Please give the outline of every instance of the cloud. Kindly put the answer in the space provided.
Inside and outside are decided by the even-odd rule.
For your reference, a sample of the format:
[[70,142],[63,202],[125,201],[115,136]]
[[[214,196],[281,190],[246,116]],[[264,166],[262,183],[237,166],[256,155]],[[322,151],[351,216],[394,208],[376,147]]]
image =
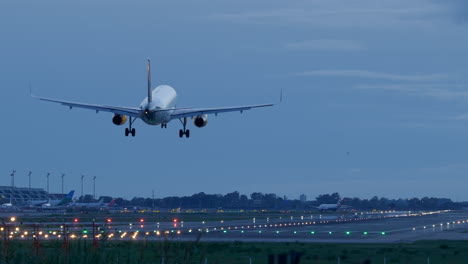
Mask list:
[[449,14],[453,17],[455,21],[460,23],[464,23],[468,22],[468,1],[464,0],[433,0],[433,2],[438,4],[441,6],[447,6],[449,9]]
[[309,40],[297,42],[289,43],[285,45],[288,49],[297,50],[314,50],[335,51],[358,51],[363,49],[363,46],[359,42],[352,40],[325,39],[316,39],[314,40]]
[[[397,84],[363,84],[357,85],[353,87],[354,89],[365,90],[382,90],[398,92],[403,93],[408,95],[424,97],[429,97],[441,100],[451,101],[454,100],[468,100],[468,89],[463,87],[455,86],[451,86],[444,84],[416,84],[401,83]],[[461,119],[462,117],[457,118],[451,118],[454,119]]]
[[288,4],[285,4],[275,9],[263,9],[257,10],[249,9],[248,11],[233,13],[218,13],[211,16],[214,19],[223,20],[235,23],[258,24],[270,24],[274,25],[295,24],[317,27],[352,28],[395,28],[395,26],[412,27],[424,27],[428,29],[434,29],[434,20],[442,20],[446,19],[449,7],[440,4],[429,0],[383,0],[379,1],[371,0],[357,0],[353,1],[331,0],[311,0],[305,1],[284,2]]
[[460,114],[449,118],[449,119],[458,120],[468,120],[468,113],[464,113],[466,114]]
[[394,81],[411,81],[415,82],[422,81],[430,81],[439,80],[447,78],[447,75],[443,74],[417,75],[407,75],[387,73],[367,71],[365,70],[311,70],[313,71],[308,71],[296,73],[296,75],[303,76],[309,76],[332,77],[357,78],[372,79],[376,79]]

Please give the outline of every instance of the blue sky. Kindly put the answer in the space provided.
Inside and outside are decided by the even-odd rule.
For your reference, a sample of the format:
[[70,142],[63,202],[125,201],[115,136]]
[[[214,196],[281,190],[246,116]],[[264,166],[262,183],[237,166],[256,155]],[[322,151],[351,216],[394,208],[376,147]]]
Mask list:
[[[22,1],[1,1],[0,6],[0,85],[1,89],[0,110],[4,113],[0,132],[2,185],[10,185],[9,172],[17,169],[16,186],[27,186],[27,170],[33,170],[33,186],[45,187],[45,173],[51,170],[51,191],[60,192],[60,173],[66,173],[66,188],[80,190],[80,174],[86,174],[85,193],[92,193],[92,176],[97,175],[97,194],[123,197],[150,196],[153,189],[158,197],[198,193],[270,192],[296,199],[302,192],[310,197],[337,191],[348,197],[410,197],[437,196],[467,201],[468,167],[468,63],[467,4],[461,1],[414,0],[298,1],[239,1],[231,2],[205,0],[201,1]],[[28,84],[30,80],[35,93],[42,96],[85,102],[129,106],[137,106],[146,94],[146,60],[152,58],[153,84],[170,84],[179,94],[178,106],[209,107],[276,102],[281,88],[284,92],[284,101],[279,107],[210,117],[207,127],[201,129],[191,126],[191,139],[178,138],[179,123],[172,121],[165,130],[136,122],[137,138],[124,138],[124,127],[113,126],[110,114],[68,108],[28,98]]]

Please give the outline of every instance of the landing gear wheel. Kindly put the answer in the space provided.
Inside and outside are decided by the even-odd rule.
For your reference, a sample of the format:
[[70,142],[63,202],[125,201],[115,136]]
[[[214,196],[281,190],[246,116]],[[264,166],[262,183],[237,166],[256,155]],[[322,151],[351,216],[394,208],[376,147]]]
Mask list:
[[186,130],[185,134],[187,139],[188,138],[190,137],[190,130]]
[[125,131],[125,136],[128,136],[130,132],[128,128],[126,128]]
[[133,127],[131,131],[132,137],[135,137],[136,133],[135,127],[134,129]]
[[183,130],[179,130],[179,137],[182,138],[184,134]]

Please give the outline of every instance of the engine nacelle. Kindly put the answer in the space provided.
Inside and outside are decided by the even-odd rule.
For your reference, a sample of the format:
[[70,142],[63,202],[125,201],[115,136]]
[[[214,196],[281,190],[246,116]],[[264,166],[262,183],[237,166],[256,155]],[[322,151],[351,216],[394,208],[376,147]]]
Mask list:
[[206,114],[202,114],[204,115],[196,116],[193,118],[195,126],[201,128],[199,127],[203,127],[207,125],[208,119],[208,115]]
[[127,120],[127,116],[125,115],[123,115],[115,114],[113,118],[112,119],[113,124],[118,125],[118,126],[123,125],[125,124]]

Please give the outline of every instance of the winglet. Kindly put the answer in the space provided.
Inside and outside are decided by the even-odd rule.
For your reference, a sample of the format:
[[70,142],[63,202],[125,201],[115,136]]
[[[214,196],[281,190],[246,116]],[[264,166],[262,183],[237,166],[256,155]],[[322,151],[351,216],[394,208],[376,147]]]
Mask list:
[[148,57],[148,65],[147,69],[148,75],[148,103],[152,102],[152,96],[151,79],[151,71],[150,60]]
[[30,96],[34,98],[35,98],[35,97],[32,92],[32,88],[30,80],[28,84]]
[[281,104],[283,99],[283,90],[281,87],[280,95],[280,99],[279,103]]

